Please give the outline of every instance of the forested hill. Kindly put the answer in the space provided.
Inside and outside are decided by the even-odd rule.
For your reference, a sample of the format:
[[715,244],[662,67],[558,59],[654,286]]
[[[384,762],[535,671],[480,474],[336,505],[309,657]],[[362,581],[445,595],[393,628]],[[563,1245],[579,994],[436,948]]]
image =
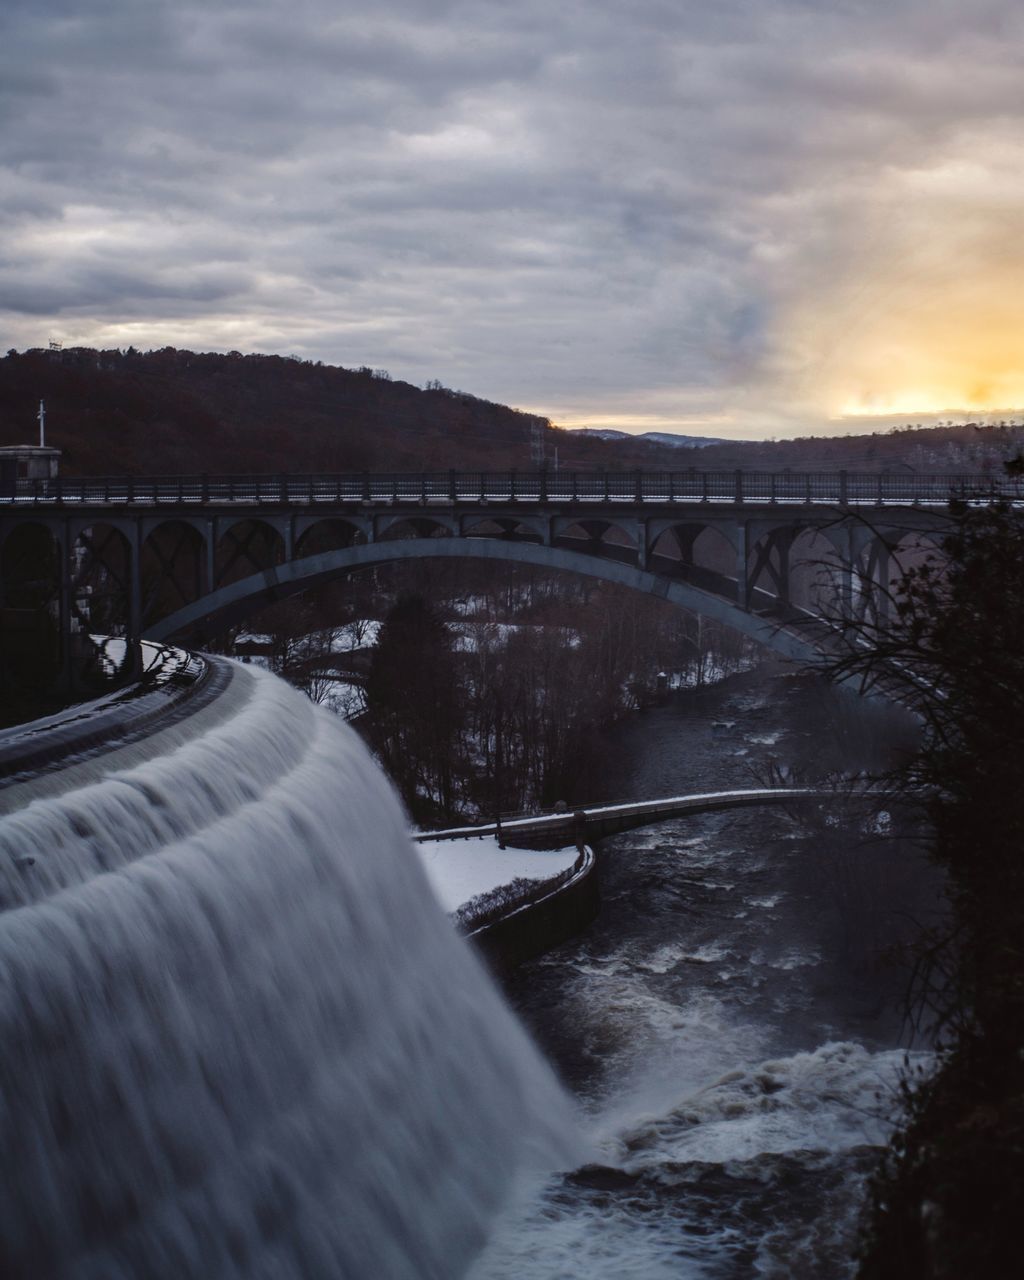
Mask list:
[[425,389],[391,379],[384,370],[340,368],[280,356],[198,353],[167,348],[147,353],[76,348],[60,351],[9,352],[0,362],[0,446],[34,441],[38,400],[47,402],[47,443],[62,449],[64,474],[483,469],[532,469],[537,431],[543,436],[546,461],[566,468],[647,469],[824,469],[950,471],[995,468],[1020,445],[1021,429],[997,426],[891,430],[863,436],[805,438],[778,442],[728,442],[701,447],[627,439],[603,440],[553,428],[548,420],[433,383]]
[[382,371],[342,369],[278,356],[203,354],[167,349],[145,353],[73,349],[56,353],[32,351],[0,359],[0,444],[32,441],[38,400],[46,399],[48,442],[64,450],[63,469],[67,474],[282,471],[447,468],[454,465],[528,465],[533,416],[441,388],[426,390],[391,380]]

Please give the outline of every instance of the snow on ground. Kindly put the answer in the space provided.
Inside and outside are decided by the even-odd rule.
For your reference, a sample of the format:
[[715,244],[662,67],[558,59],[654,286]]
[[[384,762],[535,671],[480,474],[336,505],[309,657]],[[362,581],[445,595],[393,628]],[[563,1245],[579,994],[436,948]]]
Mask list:
[[548,633],[556,632],[560,633],[564,644],[570,648],[578,648],[581,642],[579,634],[573,628],[525,623],[512,623],[466,620],[447,624],[454,637],[454,648],[457,652],[474,653],[480,648],[481,636],[505,646],[512,636],[523,631],[537,632],[542,630]]
[[575,846],[553,851],[524,850],[509,848],[501,851],[495,837],[474,837],[456,840],[418,843],[414,846],[426,871],[431,886],[445,911],[451,913],[475,898],[520,879],[542,881],[555,878],[572,867],[579,855]]
[[669,686],[673,689],[689,689],[714,685],[737,673],[753,669],[757,664],[758,659],[750,655],[736,662],[725,665],[709,660],[705,660],[702,671],[692,664],[684,670],[672,672],[669,679]]
[[338,653],[373,647],[377,642],[382,622],[372,619],[364,619],[347,624],[339,629],[337,634],[331,640],[331,653]]
[[518,624],[468,621],[449,624],[449,630],[454,636],[454,647],[457,652],[475,653],[479,649],[481,633],[485,635],[488,639],[503,645],[508,643],[510,637],[522,629]]
[[322,700],[323,704],[336,714],[347,720],[364,713],[366,709],[365,689],[361,685],[337,679],[326,691]]
[[[335,628],[327,628],[308,633],[300,639],[308,645],[317,637],[331,653],[344,653],[375,646],[382,623],[373,619],[360,619]],[[236,645],[248,645],[269,648],[274,642],[274,636],[268,633],[244,631],[237,634],[235,638]]]

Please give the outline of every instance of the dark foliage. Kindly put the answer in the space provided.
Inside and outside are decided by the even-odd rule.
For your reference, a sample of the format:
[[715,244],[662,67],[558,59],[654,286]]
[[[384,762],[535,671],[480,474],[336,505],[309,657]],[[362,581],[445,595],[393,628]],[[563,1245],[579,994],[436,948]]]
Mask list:
[[452,637],[439,613],[421,596],[407,596],[399,600],[382,624],[366,683],[371,740],[386,770],[395,782],[416,818],[450,820],[456,815],[454,785],[461,728]]
[[894,586],[891,623],[856,629],[855,643],[833,669],[836,676],[857,674],[886,687],[919,712],[925,724],[924,744],[902,776],[906,794],[923,798],[932,833],[932,855],[947,873],[953,922],[943,933],[926,936],[919,949],[919,1010],[932,1021],[941,1047],[937,1072],[905,1080],[906,1119],[873,1188],[873,1208],[860,1274],[864,1278],[1000,1276],[1016,1274],[1019,1231],[1015,1210],[1024,1203],[1024,799],[1021,727],[1024,722],[1024,514],[1004,506],[956,509],[941,557],[908,573]]
[[[665,696],[658,672],[686,670],[695,683],[716,669],[737,670],[749,660],[749,646],[742,638],[713,625],[694,627],[694,618],[665,603],[625,589],[523,567],[463,566],[455,576],[447,563],[431,564],[374,570],[374,591],[364,596],[362,608],[386,619],[366,685],[367,712],[358,725],[387,768],[411,811],[425,823],[487,818],[556,804],[596,801],[604,792],[602,727]],[[306,688],[309,648],[292,625],[270,652],[292,645],[301,660],[298,670],[279,662],[274,668]],[[299,624],[299,631],[326,627],[336,608],[329,605]],[[425,720],[436,713],[444,731],[431,735]],[[258,630],[282,630],[267,614],[257,624]],[[444,639],[431,639],[441,627]]]
[[82,349],[58,353],[30,352],[0,358],[0,444],[22,443],[34,437],[36,408],[41,397],[47,404],[48,442],[63,450],[62,468],[67,475],[222,472],[226,473],[446,469],[458,458],[460,467],[528,465],[533,427],[547,421],[467,394],[441,389],[422,390],[369,369],[352,370],[276,356],[198,353],[170,348],[146,353]]

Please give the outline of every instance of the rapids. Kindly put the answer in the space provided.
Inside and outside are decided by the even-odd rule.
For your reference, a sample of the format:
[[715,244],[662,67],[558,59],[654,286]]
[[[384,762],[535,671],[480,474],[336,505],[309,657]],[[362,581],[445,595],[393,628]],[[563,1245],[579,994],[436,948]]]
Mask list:
[[[474,1280],[839,1280],[850,1275],[864,1185],[893,1122],[907,1045],[899,1006],[907,974],[889,962],[889,953],[937,903],[935,879],[912,842],[878,836],[869,810],[751,810],[679,818],[603,842],[600,852],[602,913],[587,933],[520,969],[508,984],[513,1002],[578,1096],[597,1155],[595,1164],[556,1179],[508,1214],[469,1273]],[[878,768],[892,729],[888,714],[834,694],[811,677],[770,665],[700,692],[686,692],[611,731],[604,746],[614,767],[607,794],[623,800],[760,784],[775,766],[795,767],[808,782],[833,769]],[[927,1061],[926,1046],[911,1047],[910,1063]]]
[[414,858],[401,809],[385,779],[349,728],[270,675],[235,666],[219,715],[176,735],[155,735],[88,770],[70,768],[0,820],[0,1273],[9,1280],[254,1280],[446,1280],[461,1273],[522,1170],[573,1167],[581,1158],[572,1106],[464,943],[454,935]]

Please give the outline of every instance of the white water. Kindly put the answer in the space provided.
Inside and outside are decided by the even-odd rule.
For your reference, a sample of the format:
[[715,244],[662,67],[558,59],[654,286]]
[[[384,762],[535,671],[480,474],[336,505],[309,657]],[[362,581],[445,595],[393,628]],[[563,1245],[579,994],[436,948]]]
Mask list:
[[[896,1116],[904,1055],[890,1002],[903,984],[882,962],[881,948],[905,938],[899,927],[906,918],[928,918],[929,880],[914,869],[906,845],[867,845],[855,813],[844,814],[848,832],[828,824],[798,825],[779,810],[750,810],[678,819],[602,843],[602,913],[589,931],[525,967],[510,986],[517,1004],[559,1061],[584,1104],[599,1166],[570,1173],[508,1211],[469,1273],[472,1280],[837,1280],[851,1276],[864,1188]],[[725,713],[742,718],[744,751],[761,764],[783,738],[788,761],[825,753],[829,740],[805,714],[822,693],[754,674],[718,691],[667,705],[617,729],[609,745],[623,763],[619,794],[637,798],[744,785],[735,739],[714,734]]]
[[569,1104],[468,950],[452,933],[411,850],[403,815],[384,778],[349,729],[271,676],[238,667],[229,694],[238,705],[231,718],[153,759],[153,742],[119,755],[111,775],[30,803],[0,823],[0,1274],[12,1280],[212,1280],[238,1276],[285,1280],[384,1280],[458,1276],[475,1251],[519,1170],[578,1163]]
[[[886,1141],[904,1056],[901,1050],[873,1052],[856,1043],[831,1041],[810,1052],[758,1061],[755,1031],[711,1018],[706,1010],[682,1012],[675,1024],[691,1014],[690,1032],[701,1029],[682,1062],[656,1061],[627,1090],[595,1110],[589,1123],[600,1161],[613,1175],[607,1191],[599,1180],[553,1184],[545,1194],[525,1197],[505,1214],[470,1273],[471,1280],[735,1280],[747,1277],[821,1276],[824,1258],[833,1277],[848,1275],[851,1184],[863,1180],[856,1156]],[[796,1233],[784,1213],[772,1224],[780,1203],[807,1195],[807,1182],[821,1181],[815,1223]],[[706,1080],[679,1093],[679,1079]],[[752,1062],[716,1075],[723,1062]],[[731,1203],[743,1228],[722,1207]]]

